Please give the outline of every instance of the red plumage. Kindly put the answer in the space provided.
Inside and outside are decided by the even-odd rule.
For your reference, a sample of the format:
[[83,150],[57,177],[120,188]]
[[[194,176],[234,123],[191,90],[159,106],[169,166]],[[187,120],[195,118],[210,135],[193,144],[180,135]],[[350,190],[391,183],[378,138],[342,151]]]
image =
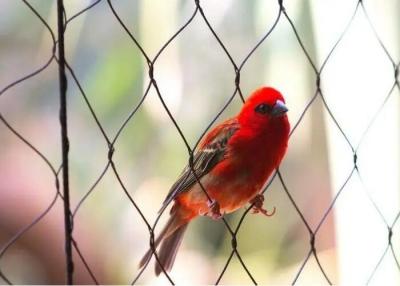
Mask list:
[[[164,203],[164,206],[174,200],[174,204],[171,210],[169,220],[155,242],[156,248],[161,244],[158,255],[160,261],[166,271],[171,269],[188,223],[199,215],[207,215],[215,218],[234,211],[248,203],[257,200],[256,211],[268,214],[262,208],[262,201],[260,201],[259,192],[272,172],[278,167],[287,149],[290,127],[286,112],[287,110],[283,96],[275,89],[267,87],[262,87],[253,92],[246,102],[237,116],[222,123],[213,128],[200,143],[199,151],[195,154],[193,168],[196,174],[187,166],[171,189]],[[141,261],[140,267],[146,264],[151,257],[153,251],[149,250]],[[213,202],[211,203],[201,187],[197,182],[198,178]],[[161,267],[156,261],[156,275],[162,272]]]

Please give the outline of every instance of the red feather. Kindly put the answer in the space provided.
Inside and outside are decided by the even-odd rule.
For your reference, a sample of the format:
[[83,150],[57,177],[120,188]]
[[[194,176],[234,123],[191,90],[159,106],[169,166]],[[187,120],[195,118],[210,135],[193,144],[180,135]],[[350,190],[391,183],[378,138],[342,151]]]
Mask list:
[[[196,154],[193,168],[196,175],[193,174],[192,168],[186,167],[181,175],[168,194],[165,204],[175,200],[171,213],[171,218],[156,241],[156,247],[161,243],[159,260],[166,271],[171,269],[177,252],[188,223],[199,215],[207,215],[214,216],[215,208],[210,208],[209,195],[222,214],[232,212],[248,203],[256,197],[272,172],[278,167],[287,149],[290,127],[286,112],[285,101],[281,94],[273,88],[264,87],[253,92],[237,116],[218,125],[209,132],[201,142],[199,150]],[[143,266],[151,257],[150,250],[142,260],[140,265]],[[209,196],[206,195],[202,187],[196,182],[198,178]],[[161,271],[161,267],[157,263],[156,268],[157,276]]]

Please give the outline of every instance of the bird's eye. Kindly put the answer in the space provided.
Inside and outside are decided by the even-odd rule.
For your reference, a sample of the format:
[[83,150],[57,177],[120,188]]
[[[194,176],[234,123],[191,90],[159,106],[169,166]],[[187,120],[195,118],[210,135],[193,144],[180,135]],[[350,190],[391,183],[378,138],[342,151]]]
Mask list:
[[262,114],[269,114],[271,112],[272,108],[270,105],[263,103],[261,104],[259,104],[255,109],[256,112]]

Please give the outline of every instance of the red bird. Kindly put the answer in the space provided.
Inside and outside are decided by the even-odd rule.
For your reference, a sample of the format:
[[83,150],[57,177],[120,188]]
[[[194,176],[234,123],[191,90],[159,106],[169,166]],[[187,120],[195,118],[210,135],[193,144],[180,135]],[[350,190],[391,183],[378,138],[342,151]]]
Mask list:
[[[200,215],[220,218],[223,214],[233,212],[248,203],[254,203],[254,211],[269,215],[262,207],[264,197],[259,193],[270,175],[279,165],[287,149],[290,127],[286,113],[288,110],[285,105],[285,101],[281,93],[271,87],[262,87],[253,92],[246,102],[238,115],[220,124],[210,131],[201,142],[199,149],[193,159],[193,166],[196,176],[188,165],[170,190],[163,204],[163,208],[174,201],[169,220],[155,241],[155,249],[161,244],[158,254],[158,258],[165,271],[170,271],[172,267],[179,247],[186,229],[190,221]],[[139,267],[146,265],[153,253],[150,249],[141,260]],[[157,276],[163,270],[157,261],[155,269]],[[210,201],[197,181],[198,178],[212,201]]]

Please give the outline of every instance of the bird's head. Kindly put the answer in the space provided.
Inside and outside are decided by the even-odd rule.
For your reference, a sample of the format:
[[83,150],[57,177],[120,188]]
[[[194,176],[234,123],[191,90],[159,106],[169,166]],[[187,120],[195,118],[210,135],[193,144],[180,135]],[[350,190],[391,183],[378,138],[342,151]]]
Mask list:
[[267,129],[275,126],[278,127],[283,125],[283,128],[289,129],[288,119],[286,114],[288,110],[285,104],[285,100],[280,92],[270,87],[261,87],[253,92],[246,101],[238,117],[239,121],[242,126],[246,126],[255,129]]

